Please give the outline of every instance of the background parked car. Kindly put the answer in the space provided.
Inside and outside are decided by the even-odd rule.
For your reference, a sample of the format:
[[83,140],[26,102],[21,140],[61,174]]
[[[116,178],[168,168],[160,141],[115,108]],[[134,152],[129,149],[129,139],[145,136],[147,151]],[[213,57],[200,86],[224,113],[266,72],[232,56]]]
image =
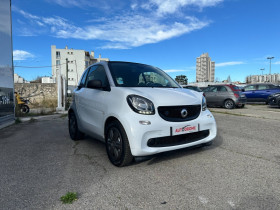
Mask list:
[[245,95],[247,97],[247,101],[250,102],[266,102],[264,103],[268,104],[268,96],[275,93],[280,92],[280,87],[272,84],[252,84],[244,87],[244,89],[242,89],[242,91]]
[[202,91],[199,87],[195,86],[187,85],[188,86],[183,86],[183,88],[193,90],[198,92],[202,92]]
[[246,103],[246,99],[245,95],[241,93],[241,91],[237,86],[233,85],[212,85],[214,86],[210,86],[203,90],[204,93],[207,101],[207,105],[212,106],[220,106],[224,107],[228,109],[232,109],[236,107],[244,108],[242,107],[244,107]]
[[280,92],[272,94],[268,97],[268,101],[269,105],[273,106],[277,106],[280,107]]

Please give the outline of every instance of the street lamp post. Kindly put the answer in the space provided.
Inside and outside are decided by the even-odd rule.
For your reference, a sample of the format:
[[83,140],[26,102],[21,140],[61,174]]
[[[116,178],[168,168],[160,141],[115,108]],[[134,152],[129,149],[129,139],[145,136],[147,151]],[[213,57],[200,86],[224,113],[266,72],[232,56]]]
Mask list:
[[273,57],[268,57],[266,58],[270,60],[270,68],[269,75],[271,75],[271,60],[275,58]]
[[259,69],[262,71],[262,75],[263,75],[263,71],[266,69],[264,68]]

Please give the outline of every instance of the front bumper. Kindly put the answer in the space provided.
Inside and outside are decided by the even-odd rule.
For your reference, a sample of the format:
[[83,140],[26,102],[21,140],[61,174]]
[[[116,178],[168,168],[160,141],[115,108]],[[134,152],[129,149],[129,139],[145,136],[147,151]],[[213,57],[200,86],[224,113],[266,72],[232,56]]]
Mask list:
[[[151,155],[159,153],[193,146],[209,142],[215,138],[217,134],[217,129],[215,120],[213,116],[209,110],[201,112],[199,117],[193,120],[184,122],[169,122],[164,120],[159,116],[157,114],[148,116],[144,115],[135,114],[132,121],[130,117],[126,122],[122,122],[125,128],[129,140],[132,156],[142,156]],[[189,136],[184,134],[181,137],[185,139],[180,140],[180,135],[176,135],[176,143],[173,135],[172,128],[183,127],[190,124],[191,125],[198,125],[198,131],[197,134],[193,133]],[[155,145],[151,144],[151,140],[156,139],[159,143],[162,139],[166,144],[159,144]],[[199,135],[198,132],[202,131],[209,131],[207,135],[204,133],[203,135]],[[148,121],[150,122],[150,124],[144,125],[139,122]]]
[[235,103],[237,104],[235,105],[240,105],[248,103],[247,102],[247,98],[241,97],[238,99],[237,99]]

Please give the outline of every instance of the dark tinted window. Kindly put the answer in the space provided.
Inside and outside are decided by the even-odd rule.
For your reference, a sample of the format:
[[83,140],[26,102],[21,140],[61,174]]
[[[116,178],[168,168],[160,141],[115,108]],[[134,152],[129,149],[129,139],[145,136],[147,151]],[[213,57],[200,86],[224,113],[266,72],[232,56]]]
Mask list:
[[106,73],[104,67],[100,65],[95,65],[97,66],[93,66],[90,68],[87,78],[86,83],[87,85],[88,81],[93,80],[100,80],[102,82],[102,86],[105,87],[109,85],[109,84]]
[[232,86],[229,87],[234,91],[240,91],[240,88],[237,86],[232,85]]
[[218,90],[216,86],[210,86],[212,87],[208,87],[205,91],[206,92],[217,92]]
[[[277,87],[273,85],[268,85],[269,87],[269,89],[276,89]],[[278,86],[278,88],[279,88],[279,87]]]
[[85,85],[86,77],[89,69],[85,70],[85,72],[83,74],[79,84],[79,87],[84,87]]
[[217,88],[219,90],[217,91],[223,92],[227,92],[227,91],[226,87],[222,86],[221,86]]
[[168,88],[172,87],[175,88],[179,88],[179,86],[165,73],[157,68],[147,65],[134,63],[118,62],[109,62],[109,68],[114,81],[116,86],[125,87],[157,87]]

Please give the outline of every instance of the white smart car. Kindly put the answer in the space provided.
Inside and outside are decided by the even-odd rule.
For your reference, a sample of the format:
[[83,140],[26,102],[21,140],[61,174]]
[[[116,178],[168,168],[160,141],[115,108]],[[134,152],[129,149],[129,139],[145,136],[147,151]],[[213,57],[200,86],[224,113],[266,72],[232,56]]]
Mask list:
[[134,157],[145,156],[168,151],[189,147],[202,144],[210,144],[217,134],[217,129],[215,120],[213,116],[206,106],[206,101],[201,93],[181,88],[174,80],[161,70],[152,66],[137,63],[108,61],[95,64],[86,69],[73,95],[73,102],[68,112],[69,124],[69,131],[70,135],[73,140],[78,140],[82,138],[83,134],[87,134],[95,138],[105,142],[108,156],[113,165],[120,166],[125,166],[132,162]]

